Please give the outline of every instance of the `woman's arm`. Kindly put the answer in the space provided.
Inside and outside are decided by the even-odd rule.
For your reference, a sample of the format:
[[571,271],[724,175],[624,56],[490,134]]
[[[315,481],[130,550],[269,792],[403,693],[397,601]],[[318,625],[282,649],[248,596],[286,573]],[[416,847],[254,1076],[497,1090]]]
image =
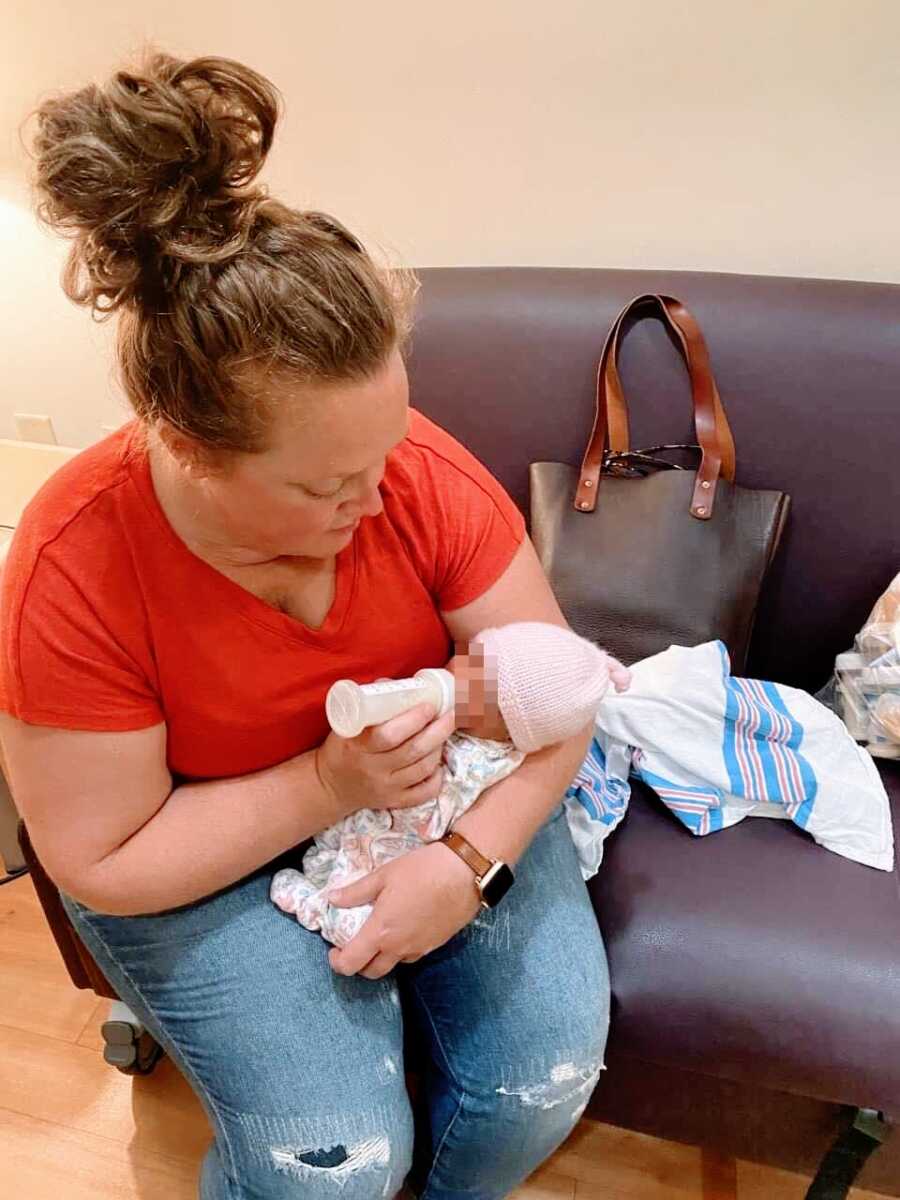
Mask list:
[[243,776],[173,786],[166,762],[166,728],[163,723],[146,730],[122,733],[81,732],[33,726],[0,713],[0,731],[13,793],[44,869],[60,888],[92,909],[117,916],[156,912],[190,903],[227,886],[359,808],[403,808],[434,798],[440,789],[439,754],[452,729],[453,713],[434,720],[431,706],[421,705],[349,741],[330,736],[322,746],[278,765]]
[[559,802],[586,757],[594,726],[588,726],[582,733],[563,742],[529,755],[519,769],[505,779],[489,788],[453,826],[485,856],[514,864],[524,852],[537,831]]
[[313,751],[252,775],[183,785],[174,789],[166,763],[166,728],[163,723],[147,730],[122,733],[82,732],[32,726],[0,713],[0,730],[12,791],[43,867],[60,888],[95,911],[119,916],[155,912],[192,902],[232,883],[343,816],[319,780]]
[[[513,863],[521,856],[537,830],[560,800],[584,759],[591,738],[591,726],[576,736],[528,756],[520,768],[506,779],[487,790],[454,826],[484,855]],[[484,595],[465,607],[441,614],[456,643],[466,643],[482,629],[518,621],[538,621],[568,627],[531,543],[526,537],[504,574]]]

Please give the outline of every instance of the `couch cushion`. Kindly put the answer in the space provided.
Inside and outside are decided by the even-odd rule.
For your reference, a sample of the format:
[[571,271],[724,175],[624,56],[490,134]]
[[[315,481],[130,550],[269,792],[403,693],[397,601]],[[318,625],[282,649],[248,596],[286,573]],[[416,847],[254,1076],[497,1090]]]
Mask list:
[[[835,856],[787,822],[756,818],[704,838],[691,837],[644,786],[635,783],[628,817],[608,842],[604,864],[589,888],[608,947],[614,996],[613,1037],[616,1051],[664,1064],[828,1100],[900,1111],[900,874],[877,871]],[[900,766],[884,763],[882,773],[891,798],[895,832],[900,846]]]

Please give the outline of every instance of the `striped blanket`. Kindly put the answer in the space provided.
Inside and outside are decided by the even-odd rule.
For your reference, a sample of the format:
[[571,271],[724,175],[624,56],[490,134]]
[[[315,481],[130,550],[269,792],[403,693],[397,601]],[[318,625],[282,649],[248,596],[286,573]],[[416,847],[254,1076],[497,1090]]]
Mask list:
[[673,647],[632,667],[633,680],[628,692],[608,694],[601,704],[590,751],[566,796],[566,812],[586,879],[601,865],[604,840],[624,817],[630,796],[630,777],[635,776],[651,787],[675,816],[695,835],[705,835],[732,825],[751,815],[791,820],[824,847],[863,864],[885,870],[893,870],[893,836],[888,798],[870,755],[853,740],[840,719],[806,693],[778,684],[731,677],[727,648],[718,641],[691,648]]

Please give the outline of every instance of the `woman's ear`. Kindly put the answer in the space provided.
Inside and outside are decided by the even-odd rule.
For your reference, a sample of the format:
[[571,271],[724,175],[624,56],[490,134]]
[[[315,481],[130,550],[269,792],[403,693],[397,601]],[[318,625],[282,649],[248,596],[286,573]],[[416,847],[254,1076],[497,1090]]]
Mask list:
[[197,480],[207,478],[220,472],[220,465],[213,456],[213,452],[201,442],[180,430],[162,418],[155,428],[161,442],[176,461],[181,469],[193,479]]

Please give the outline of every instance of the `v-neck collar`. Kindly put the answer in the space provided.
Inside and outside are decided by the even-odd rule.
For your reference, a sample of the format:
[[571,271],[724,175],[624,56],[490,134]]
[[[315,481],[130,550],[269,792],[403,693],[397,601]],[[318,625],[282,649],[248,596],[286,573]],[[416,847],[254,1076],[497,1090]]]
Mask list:
[[324,622],[316,629],[273,607],[221,572],[190,549],[177,534],[165,514],[154,487],[147,448],[136,444],[141,427],[138,422],[129,440],[126,452],[127,467],[139,494],[150,515],[161,530],[172,550],[190,569],[203,575],[207,586],[221,597],[222,603],[233,608],[236,614],[279,635],[297,639],[316,647],[332,641],[341,633],[350,609],[358,578],[357,531],[349,544],[336,555],[333,601]]

